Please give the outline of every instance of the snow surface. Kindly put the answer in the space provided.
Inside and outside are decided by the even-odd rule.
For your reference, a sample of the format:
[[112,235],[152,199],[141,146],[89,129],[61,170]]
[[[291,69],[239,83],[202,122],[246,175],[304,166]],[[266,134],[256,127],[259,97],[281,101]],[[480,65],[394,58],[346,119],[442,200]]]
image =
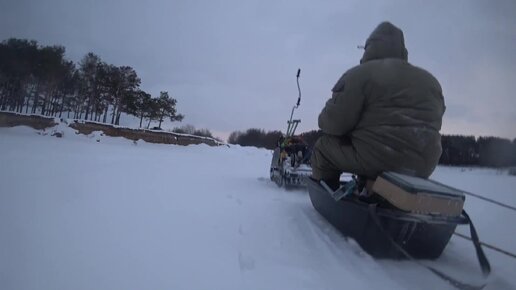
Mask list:
[[[180,146],[152,144],[102,136],[97,131],[88,136],[76,135],[72,129],[60,124],[55,130],[64,132],[63,139],[37,133],[28,127],[0,128],[0,289],[251,289],[454,289],[425,269],[406,261],[373,260],[352,240],[346,239],[327,223],[312,207],[306,191],[280,189],[267,178],[272,153],[266,150],[235,146],[210,147],[205,145]],[[439,167],[432,177],[448,185],[479,194],[516,206],[516,178],[501,171],[481,169]],[[516,252],[516,212],[467,196],[465,205],[476,225],[482,240],[512,252]],[[440,259],[427,263],[469,282],[480,281],[480,271],[470,242],[454,236]],[[516,260],[485,248],[493,268],[487,289],[516,289]],[[468,227],[460,227],[457,231],[469,235]]]

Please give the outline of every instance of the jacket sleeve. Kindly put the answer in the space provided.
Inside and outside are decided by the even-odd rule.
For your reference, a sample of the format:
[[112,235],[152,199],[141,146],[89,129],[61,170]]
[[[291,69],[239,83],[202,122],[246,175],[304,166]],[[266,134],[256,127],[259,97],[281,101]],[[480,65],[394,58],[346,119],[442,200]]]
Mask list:
[[358,72],[357,67],[350,70],[341,77],[332,90],[332,96],[327,102],[321,113],[319,114],[318,121],[319,128],[325,133],[330,135],[341,136],[345,135],[353,129],[359,121],[365,101],[364,91],[365,82],[365,78],[362,74]]

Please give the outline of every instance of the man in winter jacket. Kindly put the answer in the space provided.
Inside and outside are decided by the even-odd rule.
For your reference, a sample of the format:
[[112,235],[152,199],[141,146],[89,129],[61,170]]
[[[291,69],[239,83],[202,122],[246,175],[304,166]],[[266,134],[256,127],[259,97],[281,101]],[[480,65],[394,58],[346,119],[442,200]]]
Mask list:
[[445,106],[440,84],[430,73],[409,63],[407,57],[408,53],[405,47],[403,32],[389,22],[382,22],[372,33],[366,41],[365,51],[359,65],[345,72],[332,89],[332,95],[319,115],[318,124],[324,134],[315,144],[312,156],[313,178],[324,181],[335,186],[342,172],[348,172],[373,178],[384,171],[394,171],[411,174],[425,178],[431,175],[437,164],[441,154],[441,141],[440,132]]

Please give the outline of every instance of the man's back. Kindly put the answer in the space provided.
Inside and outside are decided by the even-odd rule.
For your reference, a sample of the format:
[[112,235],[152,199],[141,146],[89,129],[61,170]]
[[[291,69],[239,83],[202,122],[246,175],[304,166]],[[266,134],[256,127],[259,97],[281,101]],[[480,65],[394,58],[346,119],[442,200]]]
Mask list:
[[332,169],[373,176],[387,170],[409,172],[422,177],[427,177],[433,172],[441,154],[441,141],[439,132],[445,108],[441,88],[437,80],[427,71],[411,65],[407,61],[407,51],[404,45],[403,33],[396,27],[389,23],[381,23],[366,41],[366,48],[360,65],[349,70],[341,77],[332,90],[333,94],[319,116],[319,126],[326,135],[316,144],[315,172],[321,171],[321,176],[335,176]]
[[429,73],[424,70],[411,65],[403,60],[391,58],[363,62],[360,69],[368,71],[369,77],[364,85],[364,102],[361,116],[355,127],[350,133],[351,141],[356,149],[359,158],[370,169],[378,172],[387,170],[402,171],[413,171],[416,175],[426,177],[430,175],[436,166],[441,154],[441,140],[439,132],[445,107],[441,88],[437,80]]

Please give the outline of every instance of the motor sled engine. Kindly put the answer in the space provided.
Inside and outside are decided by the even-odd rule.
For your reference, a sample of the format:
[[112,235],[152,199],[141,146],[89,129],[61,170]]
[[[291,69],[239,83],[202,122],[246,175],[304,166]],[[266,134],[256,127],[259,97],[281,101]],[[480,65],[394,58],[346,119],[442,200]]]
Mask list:
[[310,152],[306,143],[302,141],[302,139],[298,137],[292,137],[288,138],[281,138],[278,142],[278,146],[274,151],[270,169],[270,179],[275,182],[279,186],[304,186],[304,178],[311,176],[312,170],[310,164]]

